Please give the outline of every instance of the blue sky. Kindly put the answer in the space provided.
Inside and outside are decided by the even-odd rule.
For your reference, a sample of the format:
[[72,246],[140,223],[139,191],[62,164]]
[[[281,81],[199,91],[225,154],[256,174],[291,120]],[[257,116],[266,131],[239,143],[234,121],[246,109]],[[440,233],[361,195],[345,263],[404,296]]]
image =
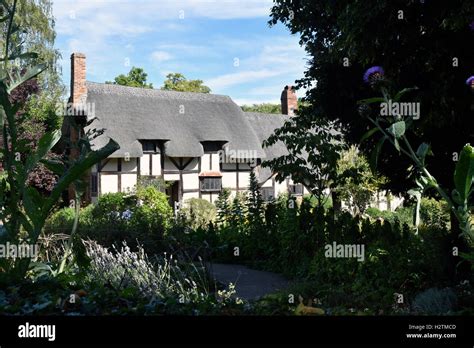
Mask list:
[[[288,30],[280,24],[270,28],[267,23],[272,5],[272,0],[55,0],[53,9],[56,21],[57,40],[56,47],[61,51],[63,58],[61,62],[64,83],[68,86],[70,73],[70,56],[72,52],[85,52],[87,59],[87,80],[102,82],[128,72],[132,66],[143,67],[148,74],[148,79],[157,89],[162,85],[166,75],[171,72],[181,72],[189,79],[201,79],[212,89],[212,93],[230,95],[239,105],[266,102],[279,102],[280,94],[284,86],[303,76],[307,59],[303,48],[298,45],[298,36],[292,36]],[[304,91],[298,91],[300,97]]]

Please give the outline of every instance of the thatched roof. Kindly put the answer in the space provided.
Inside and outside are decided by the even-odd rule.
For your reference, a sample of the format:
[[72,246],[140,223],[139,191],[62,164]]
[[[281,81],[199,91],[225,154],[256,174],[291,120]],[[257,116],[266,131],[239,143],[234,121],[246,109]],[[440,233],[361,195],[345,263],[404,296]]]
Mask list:
[[[291,116],[279,114],[271,114],[248,112],[243,113],[254,129],[259,139],[260,144],[262,144],[264,140],[268,139],[275,129],[282,127],[285,121],[289,120]],[[266,154],[265,161],[289,154],[284,142],[277,142],[277,143],[264,149]],[[266,182],[273,174],[270,168],[266,167],[260,167],[258,170],[258,178],[260,183]]]
[[239,156],[246,153],[256,154],[257,158],[265,158],[266,154],[261,145],[261,140],[254,130],[249,118],[245,117],[240,107],[227,96],[208,94],[157,90],[87,82],[87,103],[93,103],[95,111],[94,115],[98,120],[94,121],[88,128],[105,129],[104,135],[94,140],[93,144],[99,148],[107,143],[109,138],[116,140],[121,148],[110,157],[139,157],[143,155],[140,140],[160,140],[165,142],[165,152],[168,157],[198,157],[203,155],[204,151],[201,142],[208,141],[221,141],[226,143],[225,149]]

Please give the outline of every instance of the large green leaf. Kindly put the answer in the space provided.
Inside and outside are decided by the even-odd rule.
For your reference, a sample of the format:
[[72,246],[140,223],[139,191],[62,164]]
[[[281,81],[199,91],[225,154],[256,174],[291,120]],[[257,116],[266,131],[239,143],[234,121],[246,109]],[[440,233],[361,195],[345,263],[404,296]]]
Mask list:
[[423,164],[424,164],[426,156],[427,155],[431,153],[431,147],[430,145],[426,143],[422,143],[418,148],[416,154]]
[[55,174],[61,176],[64,172],[64,165],[62,162],[54,160],[47,159],[43,159],[39,161],[45,165],[46,169],[47,168]]
[[31,59],[38,58],[38,54],[35,52],[27,52],[23,53],[12,55],[7,59],[12,60],[14,60],[18,58],[19,59]]
[[8,94],[9,94],[16,88],[25,82],[35,77],[45,70],[47,68],[47,64],[42,63],[35,66],[29,69],[28,69],[26,73],[20,77],[19,77],[12,81],[7,90]]
[[43,203],[43,199],[36,189],[32,187],[28,187],[25,191],[23,197],[23,204],[25,209],[25,213],[32,222],[35,227],[41,223],[41,210]]
[[391,134],[397,139],[401,138],[405,133],[406,129],[406,125],[405,121],[400,121],[393,123],[391,126],[387,128],[387,131]]
[[117,144],[114,140],[110,139],[107,145],[96,151],[93,151],[89,153],[84,157],[78,160],[59,180],[45,203],[43,210],[43,218],[46,219],[50,211],[61,196],[62,193],[75,181],[81,178],[82,175],[95,164],[105,159],[121,147]]
[[454,181],[455,187],[460,196],[460,198],[463,202],[467,201],[472,185],[474,174],[474,148],[470,144],[466,144],[462,150],[460,155],[459,160],[456,166],[454,176]]
[[398,92],[393,99],[394,102],[398,102],[405,94],[411,91],[418,90],[417,86],[412,88],[405,88]]
[[376,169],[377,168],[379,155],[383,146],[383,145],[387,139],[387,137],[385,136],[381,138],[377,144],[374,150],[371,154],[370,160],[370,164],[372,171],[375,171]]
[[381,97],[372,97],[374,98],[369,98],[360,100],[356,103],[360,105],[367,104],[380,103],[385,101],[385,99]]
[[39,161],[43,159],[46,155],[57,143],[61,137],[61,130],[56,130],[54,131],[45,133],[39,141],[37,151],[33,155],[29,156],[26,162],[25,167],[26,172],[28,172],[36,167]]
[[6,117],[3,107],[0,106],[0,132],[1,130],[4,125],[5,115]]
[[377,127],[375,127],[371,129],[364,134],[360,140],[361,144],[364,141],[369,138],[378,131],[381,130]]

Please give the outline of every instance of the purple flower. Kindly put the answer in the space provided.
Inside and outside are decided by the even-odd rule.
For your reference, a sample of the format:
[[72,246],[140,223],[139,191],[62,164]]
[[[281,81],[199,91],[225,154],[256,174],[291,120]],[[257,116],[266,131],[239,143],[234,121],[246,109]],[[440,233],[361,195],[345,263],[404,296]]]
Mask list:
[[472,21],[469,25],[469,26],[472,32],[473,30],[474,32],[474,21]]
[[131,219],[132,215],[132,211],[128,209],[122,213],[122,219],[127,220],[127,221]]
[[474,91],[474,75],[472,76],[470,76],[466,81],[466,85],[468,85],[471,89],[472,90]]
[[384,78],[384,70],[382,67],[378,66],[374,66],[370,68],[364,73],[363,79],[365,83],[373,84],[378,81]]

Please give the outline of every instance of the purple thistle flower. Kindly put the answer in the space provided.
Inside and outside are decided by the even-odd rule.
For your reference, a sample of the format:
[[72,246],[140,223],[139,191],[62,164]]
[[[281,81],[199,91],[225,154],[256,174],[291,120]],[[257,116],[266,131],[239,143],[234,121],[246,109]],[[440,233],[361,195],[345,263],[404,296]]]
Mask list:
[[379,66],[374,66],[370,68],[364,73],[363,79],[365,83],[373,84],[374,83],[382,79],[385,73],[383,68]]
[[470,30],[473,31],[474,31],[474,21],[472,21],[469,25]]
[[468,85],[473,91],[474,89],[474,75],[472,76],[470,76],[466,81],[466,85]]

